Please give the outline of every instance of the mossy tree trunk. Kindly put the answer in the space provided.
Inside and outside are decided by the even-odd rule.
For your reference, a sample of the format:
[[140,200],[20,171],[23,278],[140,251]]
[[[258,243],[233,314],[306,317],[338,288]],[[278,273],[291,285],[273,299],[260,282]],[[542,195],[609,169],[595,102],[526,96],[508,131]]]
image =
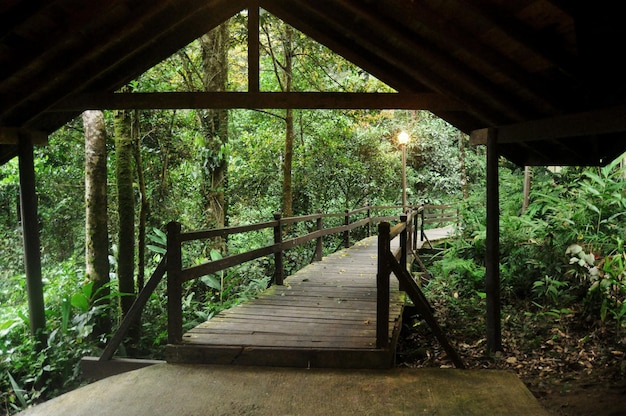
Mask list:
[[[82,115],[85,139],[85,200],[86,212],[85,241],[86,275],[93,284],[93,292],[97,298],[95,304],[101,303],[97,299],[106,299],[110,292],[108,287],[110,266],[108,257],[109,251],[108,221],[107,208],[107,163],[106,132],[103,111],[86,111]],[[100,315],[96,323],[95,331],[97,335],[109,333],[111,329],[109,313]]]
[[123,315],[128,312],[134,300],[134,265],[135,251],[134,238],[135,234],[134,215],[133,164],[133,143],[131,135],[131,124],[130,111],[115,111],[114,124],[116,159],[116,175],[118,206],[118,247],[117,274],[119,285],[119,290],[122,295],[120,301]]
[[[228,110],[223,109],[205,110],[199,113],[204,133],[205,140],[204,144],[203,181],[202,193],[203,193],[205,211],[207,215],[207,225],[217,227],[224,227],[227,223],[227,201],[226,194],[228,162],[227,148],[228,138]],[[202,80],[203,88],[207,91],[226,91],[228,76],[228,50],[229,28],[227,21],[199,39],[202,53]]]

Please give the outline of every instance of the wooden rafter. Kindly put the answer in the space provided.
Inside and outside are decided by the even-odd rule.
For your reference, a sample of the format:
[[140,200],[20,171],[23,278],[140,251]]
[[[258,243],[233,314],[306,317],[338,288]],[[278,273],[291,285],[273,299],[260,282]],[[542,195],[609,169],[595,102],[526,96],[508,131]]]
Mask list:
[[78,112],[90,109],[177,109],[222,108],[229,109],[246,108],[250,109],[259,108],[333,109],[413,109],[459,111],[464,108],[464,104],[437,94],[428,93],[420,94],[392,93],[356,93],[322,92],[183,92],[179,93],[123,93],[81,94],[67,98],[53,107],[50,111],[63,112]]
[[[497,127],[498,144],[517,143],[560,139],[567,138],[625,132],[626,128],[626,106],[618,106],[605,109],[571,114]],[[475,144],[487,144],[488,128],[473,131],[470,136],[470,143]]]

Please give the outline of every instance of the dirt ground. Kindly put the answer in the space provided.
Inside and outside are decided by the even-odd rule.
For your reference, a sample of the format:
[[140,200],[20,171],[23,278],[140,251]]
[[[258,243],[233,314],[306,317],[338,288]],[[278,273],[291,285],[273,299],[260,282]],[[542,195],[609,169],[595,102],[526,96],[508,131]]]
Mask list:
[[[522,310],[524,306],[505,310],[503,322],[503,352],[492,355],[486,354],[484,336],[478,328],[484,328],[483,318],[469,317],[442,305],[435,305],[439,321],[469,368],[483,368],[506,369],[516,373],[542,405],[555,416],[626,416],[626,334],[622,337],[618,336],[613,328],[594,323],[581,326],[575,314],[557,316],[532,314]],[[441,347],[424,322],[410,313],[405,318],[404,332],[400,342],[397,365],[411,367],[446,367],[451,365]]]

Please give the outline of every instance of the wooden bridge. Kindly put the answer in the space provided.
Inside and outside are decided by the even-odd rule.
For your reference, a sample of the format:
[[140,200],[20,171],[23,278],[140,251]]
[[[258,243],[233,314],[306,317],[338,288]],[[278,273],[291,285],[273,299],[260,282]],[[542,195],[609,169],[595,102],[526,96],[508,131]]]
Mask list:
[[[98,361],[102,364],[110,360],[131,322],[138,316],[144,304],[167,270],[168,306],[168,344],[166,350],[166,361],[173,363],[231,364],[312,368],[391,368],[395,363],[395,350],[401,328],[403,308],[409,297],[427,321],[457,367],[463,367],[463,363],[448,343],[433,317],[430,307],[406,267],[413,255],[423,244],[446,237],[454,229],[451,225],[427,230],[424,224],[435,223],[442,225],[456,220],[449,207],[420,206],[401,215],[372,216],[372,210],[388,210],[395,207],[368,207],[341,214],[319,214],[302,217],[284,218],[277,216],[271,222],[224,229],[182,233],[178,223],[168,224],[168,253],[151,278]],[[184,282],[257,258],[274,254],[275,272],[272,286],[252,300],[222,312],[185,333],[182,329],[182,286]],[[223,237],[232,234],[261,230],[274,228],[274,244],[196,266],[184,268],[182,264],[182,244],[186,241]],[[285,250],[313,240],[317,240],[313,262],[291,276],[284,278],[282,255]],[[303,221],[315,222],[315,231],[283,241],[284,228]],[[343,249],[322,258],[322,238],[336,233],[343,234]],[[357,227],[370,236],[371,225],[378,223],[378,235],[366,237],[351,245],[351,235]],[[342,225],[324,229],[322,220],[342,216]],[[392,273],[399,279],[389,279]]]
[[400,331],[402,310],[405,300],[395,279],[391,281],[388,334],[391,344],[388,348],[376,348],[376,308],[377,238],[371,237],[360,241],[349,249],[342,250],[307,266],[285,280],[283,285],[274,285],[255,299],[221,313],[184,334],[181,343],[168,345],[166,357],[168,362],[259,365],[298,367],[389,368],[394,364],[395,344]]

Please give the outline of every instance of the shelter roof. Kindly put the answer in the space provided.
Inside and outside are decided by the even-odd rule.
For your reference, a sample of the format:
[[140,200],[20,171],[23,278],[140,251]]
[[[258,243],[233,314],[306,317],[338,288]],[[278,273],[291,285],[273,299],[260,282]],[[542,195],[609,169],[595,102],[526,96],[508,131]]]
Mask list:
[[368,71],[406,97],[415,97],[415,109],[428,109],[471,136],[475,142],[483,142],[489,131],[497,135],[501,154],[520,165],[603,165],[626,150],[626,93],[620,52],[626,40],[620,1],[522,0],[186,0],[7,0],[0,2],[0,144],[0,164],[15,154],[14,139],[24,132],[52,132],[77,115],[81,109],[67,105],[89,94],[111,93],[228,18],[249,7],[261,7]]

